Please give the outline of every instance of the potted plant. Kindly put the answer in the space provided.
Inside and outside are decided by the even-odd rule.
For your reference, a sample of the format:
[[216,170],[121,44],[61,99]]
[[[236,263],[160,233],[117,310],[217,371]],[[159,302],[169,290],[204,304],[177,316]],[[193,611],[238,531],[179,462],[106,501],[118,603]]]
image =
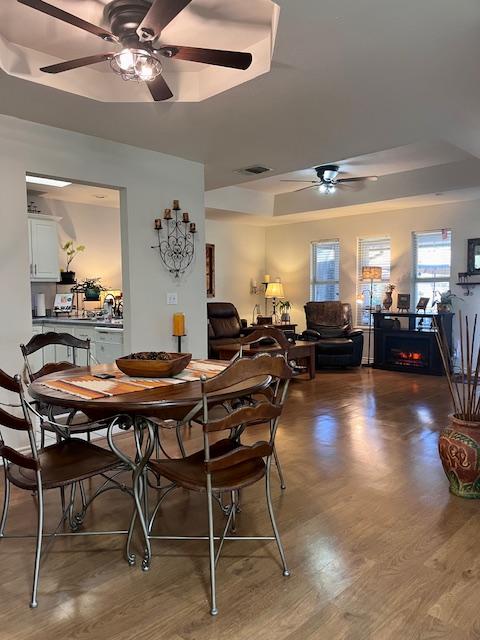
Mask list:
[[66,268],[61,270],[61,282],[65,284],[75,284],[75,272],[70,270],[71,263],[77,255],[85,250],[85,245],[78,245],[75,247],[73,242],[74,241],[70,240],[61,247],[65,253],[66,257]]
[[451,349],[442,328],[441,322],[435,318],[436,336],[447,379],[454,410],[450,425],[442,430],[439,440],[439,453],[444,470],[450,484],[450,492],[457,496],[472,499],[480,499],[480,374],[480,350],[479,343],[480,337],[477,328],[476,315],[473,323],[469,323],[469,317],[462,318],[462,314],[459,310],[459,332],[460,354],[459,370],[455,371]]
[[432,307],[437,306],[437,313],[452,313],[453,301],[455,299],[462,300],[464,299],[451,292],[451,290],[446,291],[441,293],[436,292],[437,299],[432,302]]
[[99,301],[101,291],[106,290],[99,283],[100,278],[94,278],[90,279],[85,279],[83,285],[84,295],[86,301]]
[[390,283],[387,287],[385,291],[385,296],[382,302],[384,310],[389,311],[392,306],[393,302],[392,295],[396,287],[395,285]]
[[281,314],[281,322],[286,324],[291,322],[289,311],[290,311],[292,307],[291,303],[287,300],[279,302],[279,306]]

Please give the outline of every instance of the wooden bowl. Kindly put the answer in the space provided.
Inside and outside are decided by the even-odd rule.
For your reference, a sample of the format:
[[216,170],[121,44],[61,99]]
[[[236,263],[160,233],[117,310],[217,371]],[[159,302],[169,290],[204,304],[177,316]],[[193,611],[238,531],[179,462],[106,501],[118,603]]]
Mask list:
[[172,377],[183,371],[187,366],[192,358],[192,354],[186,353],[168,353],[170,360],[150,360],[132,359],[128,356],[123,357],[116,360],[116,365],[122,372],[131,377],[147,377],[155,378]]

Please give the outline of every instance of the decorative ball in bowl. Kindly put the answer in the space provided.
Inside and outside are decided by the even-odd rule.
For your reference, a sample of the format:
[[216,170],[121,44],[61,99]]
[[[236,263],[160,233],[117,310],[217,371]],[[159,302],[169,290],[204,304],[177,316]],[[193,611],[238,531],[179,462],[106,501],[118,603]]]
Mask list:
[[116,365],[122,372],[131,377],[148,377],[155,378],[172,377],[183,371],[188,366],[193,354],[183,353],[153,352],[138,352],[123,357],[116,360]]

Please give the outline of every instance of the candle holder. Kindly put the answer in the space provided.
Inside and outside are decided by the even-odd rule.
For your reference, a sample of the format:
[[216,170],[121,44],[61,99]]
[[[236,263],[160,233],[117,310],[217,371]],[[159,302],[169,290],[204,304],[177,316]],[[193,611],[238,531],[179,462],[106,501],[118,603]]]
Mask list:
[[195,248],[194,244],[194,240],[196,232],[196,223],[190,222],[189,213],[184,211],[182,215],[178,200],[174,200],[172,209],[165,209],[163,218],[164,226],[161,219],[154,220],[154,228],[158,237],[158,244],[151,247],[159,250],[161,258],[166,268],[175,278],[179,278],[188,268],[193,261]]

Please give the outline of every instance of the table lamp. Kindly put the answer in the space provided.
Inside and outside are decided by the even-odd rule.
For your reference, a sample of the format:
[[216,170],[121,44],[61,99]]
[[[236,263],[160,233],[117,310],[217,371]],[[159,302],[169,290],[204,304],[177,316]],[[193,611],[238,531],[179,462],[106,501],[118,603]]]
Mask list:
[[279,299],[283,299],[285,297],[282,282],[278,281],[270,282],[268,284],[265,293],[265,299],[272,299],[273,313],[274,323],[278,323],[278,319],[276,311],[276,307]]
[[373,288],[373,281],[381,281],[382,277],[382,267],[378,266],[362,266],[362,280],[370,280],[370,288],[369,293],[370,297],[369,312],[369,330],[368,339],[367,366],[370,366],[370,354],[371,336],[372,314]]

